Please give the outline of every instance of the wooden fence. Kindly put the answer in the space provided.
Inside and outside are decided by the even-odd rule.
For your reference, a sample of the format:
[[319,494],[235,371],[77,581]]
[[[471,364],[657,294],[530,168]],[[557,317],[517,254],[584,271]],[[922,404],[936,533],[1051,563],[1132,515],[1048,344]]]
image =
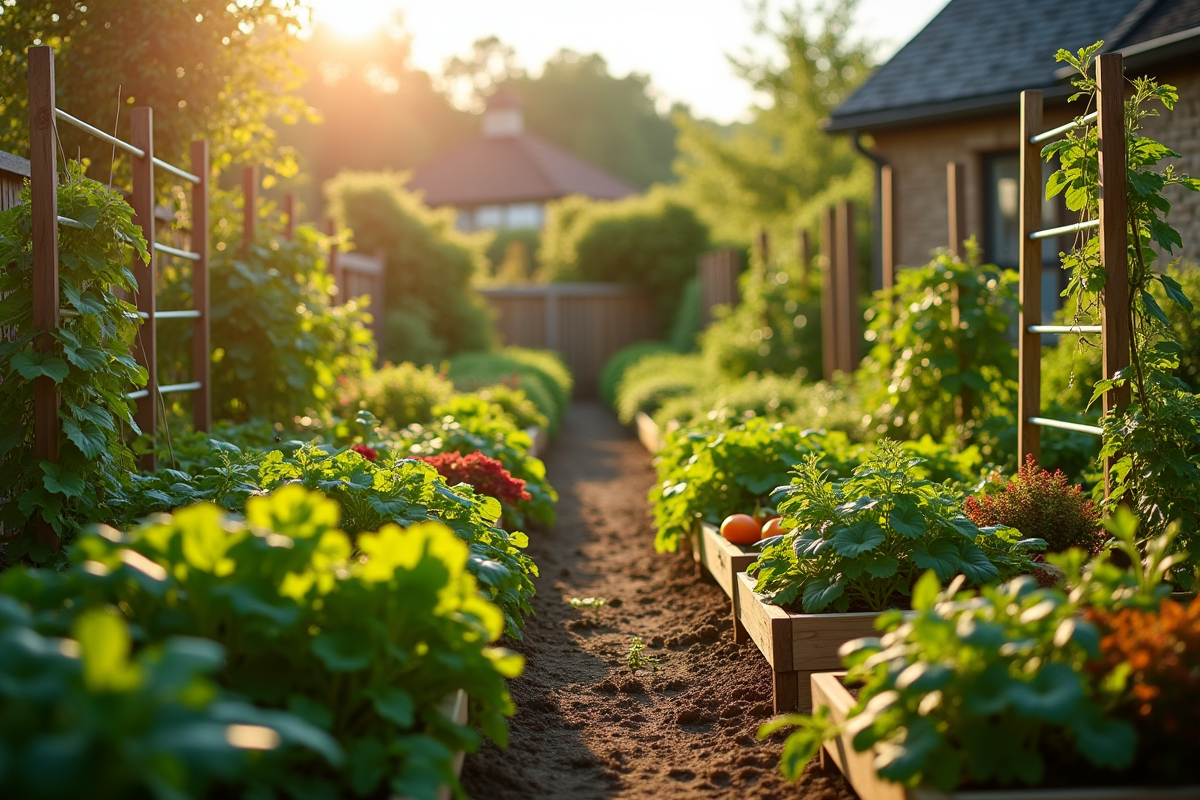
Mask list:
[[[1098,218],[1056,228],[1041,230],[1043,193],[1041,145],[1080,125],[1076,121],[1043,133],[1043,94],[1036,91],[1021,92],[1020,203],[1020,276],[1018,446],[1020,459],[1040,457],[1040,429],[1045,426],[1101,436],[1100,427],[1041,417],[1041,335],[1100,334],[1104,377],[1109,378],[1130,364],[1126,207],[1126,175],[1124,113],[1124,73],[1122,55],[1116,53],[1097,56],[1097,111],[1083,118],[1083,125],[1095,121],[1098,131],[1100,201]],[[1042,240],[1098,228],[1100,257],[1107,279],[1100,297],[1101,324],[1093,326],[1042,325]],[[1111,390],[1102,397],[1105,416],[1130,402],[1128,386]],[[1104,463],[1106,495],[1111,491],[1111,458]]]
[[714,320],[714,309],[717,305],[736,306],[738,302],[738,278],[740,271],[740,257],[738,251],[731,247],[703,254],[698,259],[697,269],[701,292],[701,327],[706,329]]
[[[210,173],[207,141],[193,142],[190,173],[153,156],[153,111],[145,106],[131,110],[131,142],[126,142],[82,122],[55,106],[54,50],[48,46],[29,47],[30,173],[33,252],[32,326],[40,334],[33,343],[38,350],[53,346],[49,332],[58,329],[61,317],[77,313],[60,307],[57,227],[79,224],[57,214],[57,123],[70,124],[128,153],[131,160],[131,204],[151,256],[148,264],[135,258],[131,269],[139,285],[134,300],[142,321],[133,355],[148,372],[147,388],[127,394],[137,404],[135,419],[144,433],[156,438],[160,395],[181,392],[192,393],[196,429],[208,430],[210,423],[210,366],[208,290],[208,192]],[[192,184],[192,250],[183,250],[156,241],[155,168]],[[194,347],[193,381],[169,386],[158,384],[156,352],[157,323],[161,320],[192,320]],[[155,303],[155,266],[160,255],[192,261],[194,309],[158,311]],[[40,377],[34,380],[35,454],[42,460],[57,461],[59,433],[57,386],[48,378]],[[53,546],[58,546],[54,532],[39,517],[39,535]],[[152,451],[141,459],[143,468],[153,469],[157,463]]]
[[495,313],[495,326],[500,340],[503,344],[554,350],[560,354],[575,377],[577,396],[595,396],[600,372],[610,356],[628,345],[655,337],[658,333],[656,305],[651,297],[636,289],[618,284],[598,283],[562,283],[484,289],[482,293]]

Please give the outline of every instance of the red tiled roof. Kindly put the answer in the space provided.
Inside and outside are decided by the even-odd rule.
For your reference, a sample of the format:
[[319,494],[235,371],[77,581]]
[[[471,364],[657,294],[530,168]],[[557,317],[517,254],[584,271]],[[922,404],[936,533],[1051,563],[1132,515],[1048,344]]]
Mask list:
[[594,198],[612,200],[634,194],[637,190],[632,186],[600,169],[528,133],[513,136],[489,137],[480,136],[427,162],[416,169],[409,187],[425,193],[425,202],[431,206],[466,206],[546,201],[573,194],[583,194]]

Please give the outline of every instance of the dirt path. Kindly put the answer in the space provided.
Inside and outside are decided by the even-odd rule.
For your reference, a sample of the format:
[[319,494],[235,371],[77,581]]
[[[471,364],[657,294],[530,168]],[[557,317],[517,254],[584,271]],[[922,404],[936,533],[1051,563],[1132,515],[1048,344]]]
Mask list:
[[[465,761],[463,784],[475,800],[531,800],[535,798],[800,798],[843,800],[853,797],[839,773],[809,768],[797,786],[785,782],[778,770],[781,741],[756,742],[755,729],[771,716],[771,672],[753,644],[733,645],[728,600],[716,584],[696,577],[689,558],[655,554],[649,506],[644,497],[655,479],[648,454],[605,408],[595,403],[576,403],[546,458],[550,480],[561,494],[557,523],[550,531],[532,532],[530,552],[541,570],[534,616],[529,620],[524,641],[515,645],[528,659],[525,673],[511,688],[519,710],[511,725],[511,744],[505,752],[489,745]],[[661,670],[631,674],[626,659],[633,635],[641,636],[661,661]],[[606,597],[609,604],[597,617],[569,606],[570,597]]]

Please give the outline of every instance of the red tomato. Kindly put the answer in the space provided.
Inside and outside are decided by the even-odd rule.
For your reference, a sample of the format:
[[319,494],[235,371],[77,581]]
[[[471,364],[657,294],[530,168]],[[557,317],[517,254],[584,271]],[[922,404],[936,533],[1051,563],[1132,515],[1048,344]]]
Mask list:
[[761,528],[752,516],[744,514],[734,514],[726,518],[721,524],[720,531],[723,537],[734,544],[745,545],[756,543],[759,539]]
[[779,517],[770,518],[762,527],[761,532],[761,539],[765,539],[785,533],[781,526],[782,519]]

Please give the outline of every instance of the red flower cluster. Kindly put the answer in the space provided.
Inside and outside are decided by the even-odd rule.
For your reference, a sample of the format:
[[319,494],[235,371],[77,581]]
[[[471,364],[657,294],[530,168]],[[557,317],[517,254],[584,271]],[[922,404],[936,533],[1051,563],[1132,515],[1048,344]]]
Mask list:
[[1060,552],[1076,546],[1095,553],[1105,540],[1100,530],[1100,514],[1094,503],[1081,493],[1081,487],[1070,485],[1064,473],[1058,469],[1053,473],[1039,467],[1030,455],[1002,493],[993,497],[967,497],[965,504],[965,515],[979,526],[1003,525],[1013,527],[1027,537],[1045,539],[1049,552]]
[[478,493],[490,496],[511,506],[522,500],[530,500],[531,496],[525,489],[526,482],[511,476],[500,461],[489,457],[480,452],[473,452],[465,456],[457,452],[451,452],[421,458],[439,472],[446,480],[449,485],[464,483],[471,485]]
[[377,450],[362,444],[356,444],[351,446],[351,450],[359,454],[367,460],[374,463],[378,458],[378,454]]

